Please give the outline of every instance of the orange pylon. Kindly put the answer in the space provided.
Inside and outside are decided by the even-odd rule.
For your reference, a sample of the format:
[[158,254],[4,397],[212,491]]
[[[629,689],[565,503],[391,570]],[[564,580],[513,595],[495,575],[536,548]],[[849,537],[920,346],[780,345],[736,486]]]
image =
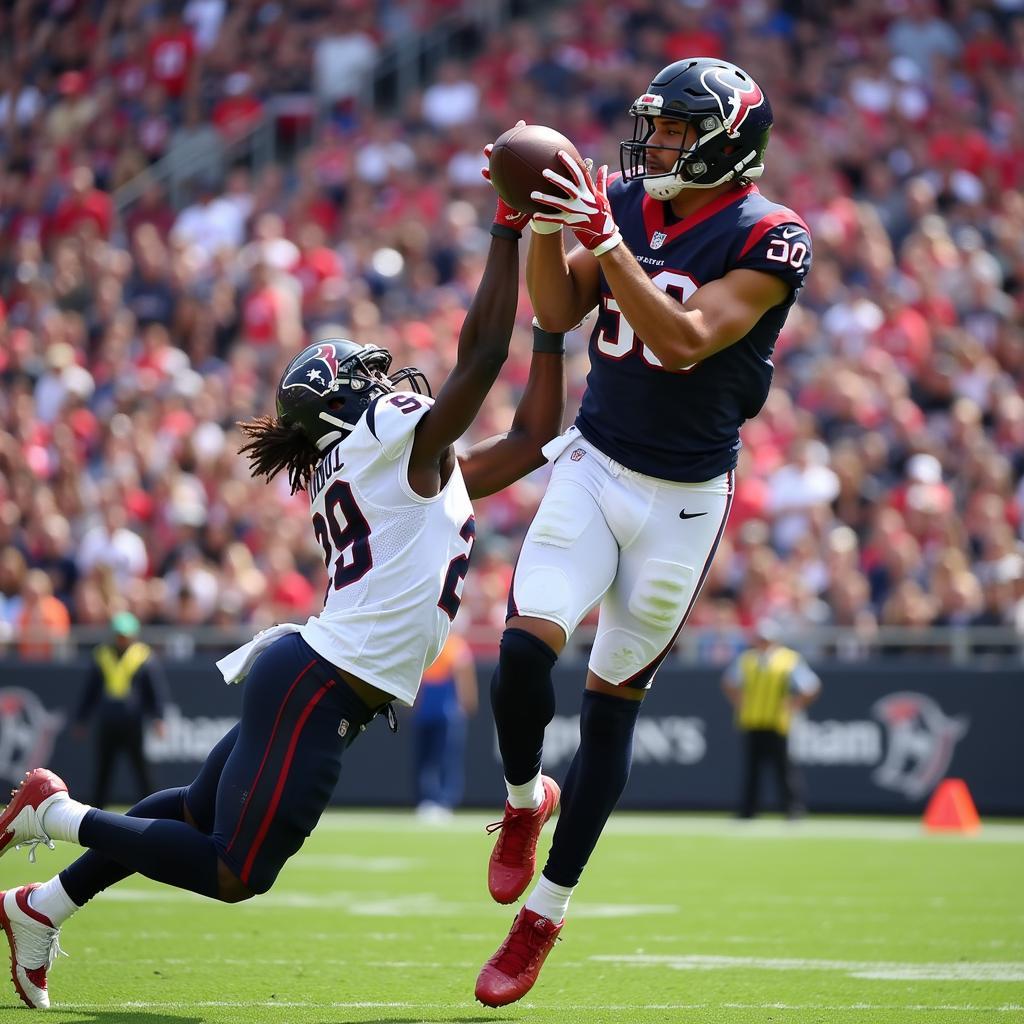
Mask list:
[[941,781],[930,799],[922,820],[927,831],[950,831],[973,833],[980,829],[980,821],[975,805],[964,780],[948,778]]

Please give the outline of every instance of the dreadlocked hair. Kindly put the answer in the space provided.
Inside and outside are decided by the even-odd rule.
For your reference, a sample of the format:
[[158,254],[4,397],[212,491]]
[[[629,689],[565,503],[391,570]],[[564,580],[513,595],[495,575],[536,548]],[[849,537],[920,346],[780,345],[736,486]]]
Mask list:
[[254,420],[237,423],[238,427],[250,440],[239,449],[239,454],[248,455],[251,476],[265,476],[269,482],[280,470],[286,469],[292,494],[307,488],[313,472],[321,457],[321,453],[298,426],[283,423],[279,418],[265,415]]

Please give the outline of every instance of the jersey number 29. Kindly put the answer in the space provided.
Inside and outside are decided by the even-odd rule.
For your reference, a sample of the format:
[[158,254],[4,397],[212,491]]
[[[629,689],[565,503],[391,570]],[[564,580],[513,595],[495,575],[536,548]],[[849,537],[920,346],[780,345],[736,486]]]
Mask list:
[[[345,480],[336,480],[327,490],[324,501],[325,516],[318,512],[313,517],[314,533],[323,550],[325,563],[330,578],[329,587],[339,590],[361,579],[372,568],[373,562],[369,541],[371,528],[355,500],[350,486]],[[334,562],[333,577],[331,573],[332,558]]]
[[[374,566],[370,544],[371,528],[354,497],[350,486],[345,480],[335,480],[325,494],[324,503],[325,515],[318,512],[313,515],[314,533],[323,550],[325,565],[329,575],[328,589],[339,590],[360,580]],[[469,566],[470,556],[475,538],[475,517],[470,516],[460,529],[460,537],[468,543],[466,553],[453,558],[448,566],[438,605],[453,621],[462,601],[462,588]]]

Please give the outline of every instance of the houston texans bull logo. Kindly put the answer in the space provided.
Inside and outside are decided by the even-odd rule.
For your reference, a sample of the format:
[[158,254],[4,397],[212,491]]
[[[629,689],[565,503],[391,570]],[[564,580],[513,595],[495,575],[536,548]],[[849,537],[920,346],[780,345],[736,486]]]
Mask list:
[[701,74],[701,81],[716,100],[722,113],[722,123],[729,137],[735,137],[750,112],[760,106],[764,101],[763,93],[753,80],[733,68],[720,66],[709,69]]
[[0,690],[0,779],[13,783],[21,777],[25,771],[48,763],[53,752],[55,739],[64,722],[64,714],[47,710],[36,694],[20,687],[7,687]]
[[339,359],[333,343],[325,343],[317,346],[316,350],[305,360],[292,368],[282,383],[282,388],[305,388],[319,395],[323,395],[330,390],[338,376]]
[[888,735],[888,748],[885,760],[874,770],[873,779],[879,786],[902,793],[910,799],[917,799],[929,793],[943,776],[950,764],[956,744],[967,732],[969,721],[962,717],[948,717],[934,700],[923,694],[911,692],[897,692],[886,696],[874,704],[871,712],[885,725]]

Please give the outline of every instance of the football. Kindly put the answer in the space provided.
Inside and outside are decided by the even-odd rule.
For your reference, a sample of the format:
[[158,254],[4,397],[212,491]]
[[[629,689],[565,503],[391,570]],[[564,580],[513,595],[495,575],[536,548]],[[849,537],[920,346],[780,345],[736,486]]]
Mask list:
[[489,162],[491,182],[502,199],[516,210],[529,213],[550,212],[552,208],[535,202],[530,196],[533,191],[551,192],[555,187],[543,177],[542,171],[549,168],[566,177],[569,173],[558,157],[558,150],[564,150],[581,163],[581,157],[572,142],[558,131],[542,125],[520,125],[505,132],[494,143]]

